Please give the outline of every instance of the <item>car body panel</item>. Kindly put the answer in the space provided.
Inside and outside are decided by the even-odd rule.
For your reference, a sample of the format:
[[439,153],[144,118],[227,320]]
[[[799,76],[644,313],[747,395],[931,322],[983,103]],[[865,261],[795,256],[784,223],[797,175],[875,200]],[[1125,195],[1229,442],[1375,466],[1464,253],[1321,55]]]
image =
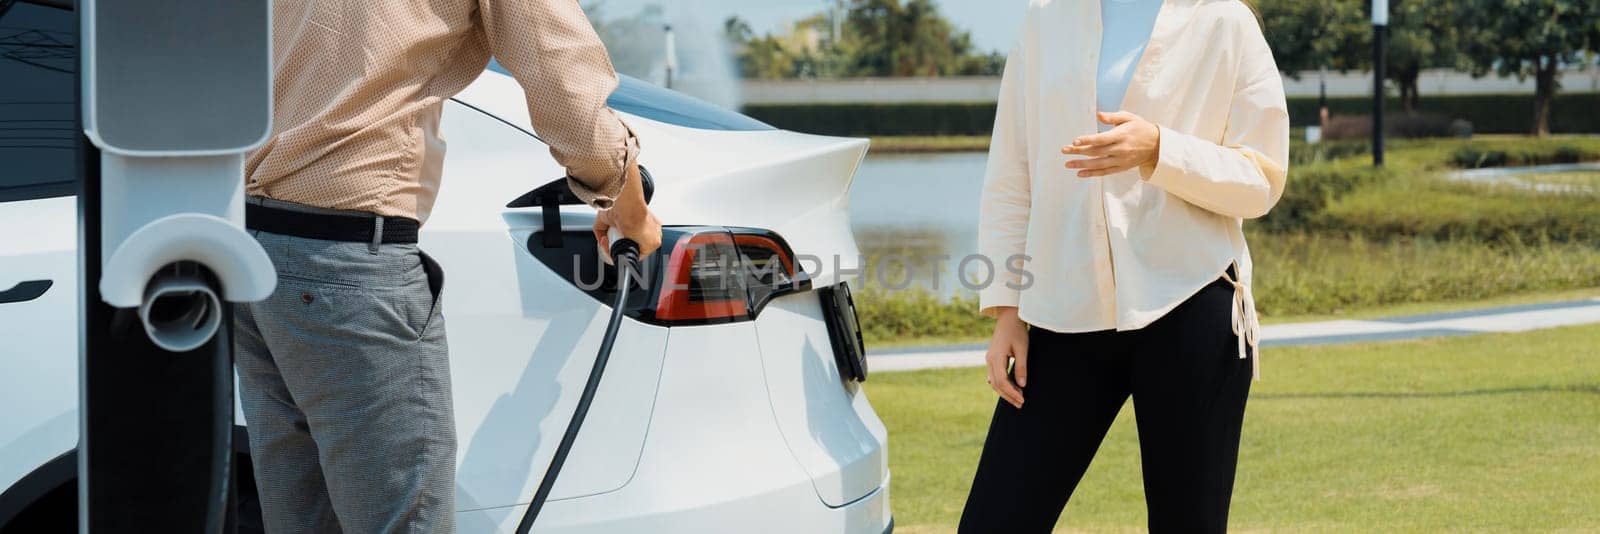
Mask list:
[[841,506],[877,489],[887,468],[887,431],[867,402],[865,392],[860,383],[843,381],[835,359],[818,294],[809,292],[776,299],[769,304],[757,321],[764,371],[774,415],[789,448],[813,479],[819,496],[830,506]]
[[0,443],[0,488],[9,487],[40,465],[75,447],[78,435],[78,334],[77,205],[75,196],[0,203],[0,243],[0,291],[9,290],[21,282],[47,280],[52,283],[44,293],[30,300],[0,304],[0,364],[6,368],[0,377]]
[[[626,115],[624,119],[641,139],[640,162],[650,169],[657,185],[651,208],[665,224],[742,226],[772,230],[783,236],[797,254],[814,259],[804,262],[818,288],[842,281],[839,273],[860,269],[861,259],[848,219],[848,190],[869,145],[866,140],[809,135],[779,130],[753,131],[699,130]],[[496,116],[524,131],[532,132],[519,84],[507,76],[488,71],[456,97],[459,101]],[[564,175],[558,168],[534,181],[535,186]],[[455,182],[444,187],[460,187]]]
[[[451,368],[459,445],[458,507],[469,509],[529,503],[572,414],[592,366],[610,310],[541,264],[525,247],[530,235],[543,224],[538,210],[505,210],[503,204],[555,173],[541,145],[523,133],[474,109],[451,105],[441,125],[443,135],[455,145],[444,169],[450,184],[441,189],[438,214],[422,231],[419,245],[445,269],[444,312],[451,349]],[[648,426],[667,335],[667,329],[629,321],[621,330],[602,387],[550,499],[554,500],[615,490],[631,479]]]
[[[749,322],[671,330],[667,354],[647,444],[634,479],[623,489],[600,495],[547,503],[539,518],[536,531],[567,533],[838,532],[881,533],[889,521],[887,473],[883,473],[875,491],[842,507],[829,506],[819,499],[810,477],[788,451],[771,412],[755,327]],[[513,530],[526,507],[463,513],[457,523],[463,531]],[[720,380],[700,380],[713,372]]]
[[[773,492],[743,498],[735,503],[723,503],[717,506],[683,510],[665,514],[621,515],[607,512],[617,507],[635,504],[610,495],[548,503],[535,530],[540,533],[583,534],[649,533],[654,534],[703,534],[713,532],[759,532],[767,534],[810,534],[827,533],[890,534],[893,523],[890,504],[889,483],[887,477],[876,491],[845,506],[798,505],[814,494],[808,484],[798,483]],[[526,511],[526,505],[517,507],[464,511],[457,515],[457,527],[460,532],[515,532]],[[587,521],[560,523],[545,519],[557,517],[588,517]]]

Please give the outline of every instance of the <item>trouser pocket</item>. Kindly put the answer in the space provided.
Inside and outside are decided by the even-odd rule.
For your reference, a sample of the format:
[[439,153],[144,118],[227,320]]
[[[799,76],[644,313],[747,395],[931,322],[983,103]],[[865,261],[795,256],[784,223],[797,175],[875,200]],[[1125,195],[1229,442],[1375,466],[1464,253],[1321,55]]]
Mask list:
[[425,252],[419,250],[421,260],[427,279],[431,295],[436,306],[442,293],[444,282],[444,272],[441,266],[429,255]]
[[424,271],[430,297],[427,319],[417,331],[419,339],[429,337],[429,329],[442,318],[442,292],[444,288],[445,278],[443,269],[431,256],[419,249],[418,251],[422,267]]

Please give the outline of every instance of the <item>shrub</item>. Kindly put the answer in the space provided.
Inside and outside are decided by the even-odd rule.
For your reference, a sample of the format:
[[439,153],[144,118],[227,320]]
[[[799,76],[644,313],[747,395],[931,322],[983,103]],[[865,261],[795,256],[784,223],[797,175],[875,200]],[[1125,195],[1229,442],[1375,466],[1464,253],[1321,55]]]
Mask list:
[[[1532,94],[1443,95],[1432,96],[1424,94],[1420,103],[1418,112],[1453,119],[1460,119],[1470,122],[1474,133],[1502,133],[1525,134],[1532,131],[1534,102]],[[1600,132],[1600,93],[1558,93],[1552,103],[1550,125],[1553,133]],[[1370,97],[1338,97],[1328,99],[1330,112],[1334,117],[1371,114],[1372,108]],[[1314,96],[1288,99],[1291,121],[1296,124],[1316,124],[1318,120],[1317,100]],[[1392,118],[1403,115],[1398,100],[1391,97],[1385,106]]]
[[1290,156],[1291,169],[1298,166],[1332,161],[1370,154],[1371,144],[1365,141],[1325,141],[1313,144],[1296,141],[1291,143]]
[[1388,175],[1384,170],[1353,162],[1310,164],[1291,168],[1283,196],[1275,207],[1264,217],[1253,222],[1254,226],[1267,230],[1278,231],[1303,230],[1309,227],[1331,202],[1367,184],[1374,183]]
[[1469,144],[1456,149],[1451,161],[1456,167],[1470,169],[1494,167],[1539,165],[1581,162],[1600,159],[1600,150],[1567,144],[1553,146],[1529,142],[1508,146],[1486,146],[1479,144]]
[[870,350],[880,345],[912,341],[929,342],[985,338],[992,333],[994,321],[978,314],[978,303],[975,296],[968,294],[945,299],[927,290],[913,289],[893,291],[870,284],[856,290],[854,295],[864,340]]
[[1600,242],[1600,204],[1593,195],[1540,193],[1510,186],[1452,183],[1437,177],[1393,181],[1357,191],[1331,202],[1320,212],[1311,216],[1310,227],[1322,231],[1347,233],[1378,241],[1409,238],[1475,241],[1507,246],[1546,242],[1586,244],[1592,246]]
[[831,104],[763,105],[745,106],[744,112],[754,118],[783,129],[823,135],[852,136],[959,136],[989,135],[992,130],[996,107],[995,103],[915,103],[911,104]]
[[1490,150],[1483,150],[1468,146],[1463,146],[1456,151],[1453,157],[1453,164],[1458,167],[1471,169],[1491,167],[1501,167],[1506,166],[1509,159],[1506,151]]

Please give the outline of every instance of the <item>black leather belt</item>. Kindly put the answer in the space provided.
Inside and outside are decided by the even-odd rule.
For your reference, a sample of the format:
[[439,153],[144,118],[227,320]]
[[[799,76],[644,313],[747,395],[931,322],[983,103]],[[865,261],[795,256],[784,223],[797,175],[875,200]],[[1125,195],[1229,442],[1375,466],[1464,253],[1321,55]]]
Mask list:
[[417,244],[420,223],[413,219],[398,217],[382,217],[375,215],[354,215],[309,213],[254,204],[246,204],[246,228],[253,230],[310,239],[346,242],[373,243],[376,232],[381,231],[381,244]]

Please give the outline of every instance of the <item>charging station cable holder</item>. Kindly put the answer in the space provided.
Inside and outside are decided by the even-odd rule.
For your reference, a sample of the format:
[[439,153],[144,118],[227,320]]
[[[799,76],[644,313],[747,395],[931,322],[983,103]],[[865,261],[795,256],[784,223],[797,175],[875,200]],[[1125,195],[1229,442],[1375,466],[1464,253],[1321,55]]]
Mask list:
[[235,428],[232,303],[256,302],[272,295],[277,281],[271,259],[244,229],[245,154],[262,145],[271,133],[272,99],[271,0],[79,0],[82,133],[95,148],[86,161],[79,216],[84,225],[80,250],[83,283],[80,362],[79,531],[86,533],[184,532],[220,533],[232,530],[235,495]]

